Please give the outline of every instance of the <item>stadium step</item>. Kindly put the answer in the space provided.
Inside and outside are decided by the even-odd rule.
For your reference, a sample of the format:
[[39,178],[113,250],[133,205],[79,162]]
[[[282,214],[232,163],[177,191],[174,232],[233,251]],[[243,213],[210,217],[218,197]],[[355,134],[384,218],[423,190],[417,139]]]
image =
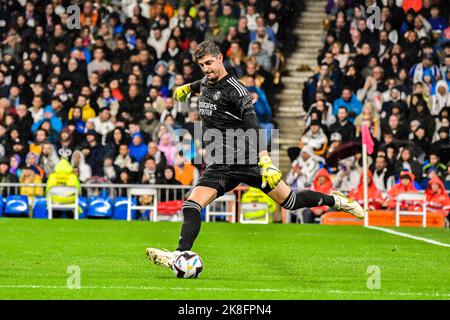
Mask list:
[[294,34],[303,35],[301,34],[308,35],[315,35],[320,36],[323,34],[324,34],[323,28],[316,25],[314,29],[314,27],[308,28],[304,27],[303,28],[301,23],[293,32]]
[[291,167],[291,163],[286,151],[290,147],[297,145],[305,128],[305,118],[306,114],[303,107],[302,96],[302,89],[305,82],[314,74],[314,70],[317,66],[317,58],[319,51],[322,47],[324,36],[323,21],[327,16],[325,12],[326,1],[321,0],[317,1],[311,0],[307,0],[304,10],[298,19],[296,28],[293,30],[293,34],[297,35],[299,39],[299,43],[296,49],[287,59],[286,63],[288,74],[282,77],[284,88],[280,94],[276,95],[277,104],[276,117],[280,135],[278,141],[280,150],[275,154],[279,157],[279,165],[284,174],[288,173]]
[[318,16],[322,16],[326,17],[325,8],[325,6],[321,7],[319,6],[315,6],[307,5],[306,9],[303,13],[303,14],[307,13],[310,14],[314,14]]

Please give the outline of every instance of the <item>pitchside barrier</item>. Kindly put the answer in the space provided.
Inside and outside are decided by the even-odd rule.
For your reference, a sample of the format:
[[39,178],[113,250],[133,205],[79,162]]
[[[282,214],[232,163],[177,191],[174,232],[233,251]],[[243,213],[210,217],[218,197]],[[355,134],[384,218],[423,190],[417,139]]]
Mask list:
[[[404,194],[399,197],[398,201],[407,200],[412,196],[414,201],[422,201],[420,206],[417,207],[415,211],[409,211],[401,210],[398,202],[395,210],[375,210],[369,211],[367,225],[370,226],[401,226],[424,227],[449,227],[449,222],[444,214],[427,210],[424,191],[419,191],[419,193],[413,194]],[[320,216],[316,221],[326,225],[365,225],[364,220],[361,220],[347,213],[330,211]],[[301,217],[301,209],[294,211],[289,211],[285,209],[281,209],[281,216],[283,223],[290,223],[292,216],[296,217],[296,222],[304,223]],[[383,197],[387,196],[384,192]]]
[[[171,185],[119,184],[97,183],[86,183],[81,185],[81,190],[77,198],[79,211],[73,218],[110,218],[120,220],[134,220],[138,218],[154,221],[158,220],[181,221],[181,207],[193,186]],[[38,193],[38,189],[45,190],[46,184],[0,183],[0,216],[18,216],[38,218],[53,218],[53,214],[49,214],[49,208],[59,208],[44,195],[32,196],[21,194],[21,188],[26,188],[28,195],[31,189]],[[235,196],[234,207],[235,217],[223,216],[224,220],[232,222],[239,220],[240,208],[240,199],[248,187],[240,185],[231,192]],[[202,212],[202,218],[207,212],[206,207]],[[63,213],[61,217],[67,217],[67,213]],[[60,209],[65,209],[63,205]],[[71,205],[71,211],[74,211]]]
[[[138,219],[180,221],[182,205],[193,186],[169,185],[150,185],[136,184],[132,185],[103,183],[93,184],[82,184],[78,200],[79,210],[79,218],[110,218],[120,220],[133,220]],[[32,188],[45,188],[45,184],[0,183],[0,216],[20,216],[38,218],[49,218],[48,211],[48,200],[45,195],[32,197],[21,194],[20,187],[26,187],[28,192]],[[427,227],[445,227],[448,220],[441,214],[427,211],[425,217],[419,212],[415,215],[396,215],[396,210],[378,210],[369,212],[369,226],[423,226],[424,220]],[[364,221],[359,220],[348,214],[340,212],[329,212],[322,215],[319,219],[321,224],[334,225],[364,225]],[[241,197],[248,187],[240,185],[231,192],[235,197],[233,204],[229,203],[226,207],[235,206],[235,216],[223,215],[222,220],[233,222],[242,222],[241,212],[242,208]],[[149,193],[128,198],[131,189],[143,189],[152,190],[157,193],[156,212],[149,210],[154,208],[154,200]],[[284,209],[279,208],[280,218],[273,220],[288,223],[291,215]],[[253,223],[267,223],[266,218]],[[202,219],[206,214],[206,207],[202,212]]]

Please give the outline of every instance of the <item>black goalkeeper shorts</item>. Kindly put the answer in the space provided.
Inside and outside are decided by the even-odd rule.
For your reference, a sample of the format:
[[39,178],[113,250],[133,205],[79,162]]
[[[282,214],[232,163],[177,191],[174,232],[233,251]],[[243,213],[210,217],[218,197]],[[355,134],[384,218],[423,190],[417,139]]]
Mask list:
[[265,188],[261,188],[262,180],[261,167],[257,165],[210,165],[205,170],[200,177],[196,185],[197,186],[204,186],[216,189],[217,191],[217,198],[237,187],[240,183],[244,183],[249,186],[257,188],[267,194],[274,189],[267,184]]

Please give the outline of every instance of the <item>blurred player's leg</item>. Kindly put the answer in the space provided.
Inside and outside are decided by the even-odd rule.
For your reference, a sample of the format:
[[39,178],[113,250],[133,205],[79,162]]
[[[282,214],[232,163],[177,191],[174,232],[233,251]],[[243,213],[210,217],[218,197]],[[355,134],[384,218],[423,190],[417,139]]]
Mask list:
[[268,195],[284,208],[290,210],[295,210],[301,208],[308,208],[326,205],[340,211],[344,211],[353,215],[360,219],[364,218],[365,214],[364,210],[358,202],[350,199],[339,192],[334,191],[329,195],[309,190],[303,190],[295,192],[288,187],[284,181],[281,181],[273,190],[268,193]]
[[162,250],[154,248],[147,248],[146,252],[149,259],[156,264],[170,268],[175,260],[179,253],[190,250],[192,248],[193,244],[199,233],[201,225],[201,210],[216,198],[217,194],[217,190],[216,189],[204,186],[197,186],[192,190],[191,194],[183,205],[183,222],[180,234],[179,242],[177,250],[172,252],[166,250]]
[[185,202],[183,206],[183,216],[184,218],[180,234],[179,244],[177,250],[178,251],[186,251],[191,249],[196,238],[200,230],[201,224],[201,210],[214,200],[218,194],[216,189],[204,186],[196,186],[189,197]]

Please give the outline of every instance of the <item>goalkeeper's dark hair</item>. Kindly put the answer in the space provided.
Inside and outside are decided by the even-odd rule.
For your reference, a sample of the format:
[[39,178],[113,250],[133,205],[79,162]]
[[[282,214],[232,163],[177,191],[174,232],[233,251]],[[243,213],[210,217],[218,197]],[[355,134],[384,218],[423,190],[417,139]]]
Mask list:
[[221,52],[219,47],[215,42],[210,40],[206,40],[206,41],[201,42],[197,47],[194,53],[194,57],[196,61],[208,55],[212,55],[213,57],[217,57]]

